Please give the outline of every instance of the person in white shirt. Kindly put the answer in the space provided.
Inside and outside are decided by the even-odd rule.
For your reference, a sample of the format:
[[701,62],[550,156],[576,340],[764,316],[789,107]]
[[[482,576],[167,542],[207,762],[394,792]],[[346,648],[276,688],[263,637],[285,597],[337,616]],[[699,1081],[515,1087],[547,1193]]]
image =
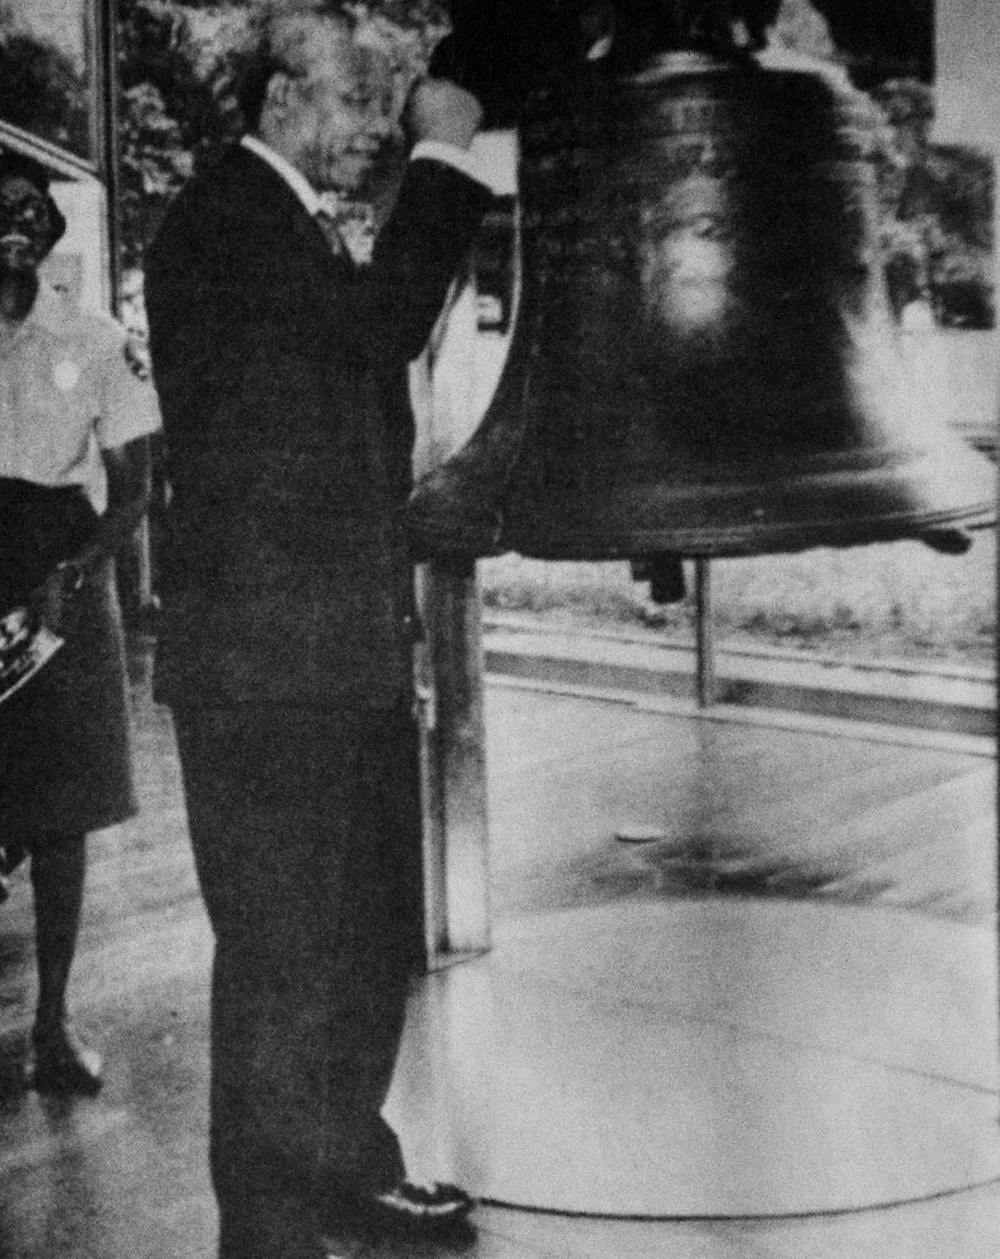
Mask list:
[[160,426],[155,394],[132,373],[126,357],[126,332],[109,316],[81,312],[39,279],[39,266],[64,231],[65,223],[50,193],[45,169],[30,158],[12,152],[0,155],[0,517],[0,616],[23,604],[65,643],[50,661],[0,704],[0,838],[7,870],[28,853],[35,906],[38,1000],[25,1074],[27,1084],[43,1091],[95,1093],[102,1082],[100,1054],[83,1043],[68,1021],[67,990],[83,901],[86,833],[124,821],[135,813],[122,626],[112,558],[126,544],[146,508],[149,496],[149,436]]

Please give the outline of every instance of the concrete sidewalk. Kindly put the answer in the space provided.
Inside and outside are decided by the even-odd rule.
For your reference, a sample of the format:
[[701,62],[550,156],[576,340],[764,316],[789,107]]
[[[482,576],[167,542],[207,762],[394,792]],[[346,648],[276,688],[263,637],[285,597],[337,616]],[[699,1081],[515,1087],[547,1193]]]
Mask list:
[[[979,667],[899,660],[849,660],[816,652],[795,652],[762,645],[738,647],[719,644],[714,658],[714,699],[716,703],[752,709],[800,713],[945,733],[995,737],[997,692],[994,670]],[[696,653],[693,645],[678,644],[653,631],[586,628],[491,609],[483,615],[485,667],[490,674],[567,686],[661,698],[693,698],[696,691]]]
[[[486,690],[495,948],[489,958],[431,979],[418,1002],[395,1106],[401,1118],[419,1097],[410,1145],[432,1170],[460,1175],[495,1203],[479,1212],[482,1227],[511,1245],[476,1253],[510,1256],[730,1256],[985,1259],[1000,1243],[1000,1190],[988,1183],[997,1173],[996,829],[993,740],[724,706],[704,713],[675,698],[554,681],[543,666],[540,679],[493,674]],[[651,843],[623,843],[616,835],[659,835]],[[645,1219],[592,1219],[616,1211]]]
[[[472,1066],[446,1105],[452,1132],[516,1134],[513,1150],[559,1174],[561,1195],[582,1185],[583,1150],[559,1150],[568,1119],[621,1112],[625,1128],[591,1126],[602,1193],[648,1191],[649,1168],[663,1168],[652,1188],[698,1194],[709,1207],[721,1187],[749,1207],[784,1205],[801,1128],[813,1160],[817,1117],[835,1134],[838,1108],[851,1109],[879,1178],[922,1176],[929,1158],[939,1181],[991,1173],[995,1072],[995,767],[988,740],[945,742],[933,737],[752,713],[704,716],[673,700],[653,705],[564,694],[507,679],[486,685],[495,953],[484,968],[455,967],[457,984],[481,992],[457,1001],[434,978],[421,985],[406,1053],[418,1057],[435,1001],[443,1014],[429,1026],[452,1031],[453,1064]],[[20,1091],[15,1067],[30,1020],[33,978],[30,897],[20,870],[0,921],[0,1117],[5,1195],[0,1211],[0,1254],[11,1259],[210,1259],[215,1216],[206,1171],[208,934],[188,851],[179,775],[168,714],[151,703],[140,668],[136,691],[143,814],[93,841],[75,991],[76,1014],[109,1057],[108,1084],[98,1100],[56,1108]],[[483,1205],[468,1259],[991,1259],[1000,1249],[1000,1187],[953,1185],[920,1202],[798,1217],[626,1219],[505,1205]],[[788,1065],[809,1043],[819,1070],[773,1074],[746,1112],[736,1104],[737,1070],[719,1094],[704,1069],[746,1062],[728,1051],[749,1044],[761,1070],[777,1046]],[[596,1086],[576,1090],[568,1070],[534,1074],[546,1059],[504,1051],[504,1009],[521,1029],[520,1045],[590,1055]],[[513,1090],[518,1128],[480,1092],[484,1082],[527,1082],[542,1100],[530,1114]],[[389,1243],[358,1253],[362,1259],[428,1259],[449,1249]],[[625,1090],[630,1043],[657,1073],[656,1090]],[[962,1099],[939,1128],[928,1127],[940,1097]],[[845,1158],[829,1169],[839,1198],[853,1169]],[[624,844],[615,831],[658,830],[651,844]],[[883,1108],[885,1069],[903,1089]],[[631,1041],[626,1024],[640,1016],[650,1038]],[[834,965],[833,935],[847,948],[848,971]],[[770,957],[783,964],[769,975],[757,962]],[[544,1023],[558,1004],[557,1038]],[[663,1154],[672,1132],[681,1146]]]

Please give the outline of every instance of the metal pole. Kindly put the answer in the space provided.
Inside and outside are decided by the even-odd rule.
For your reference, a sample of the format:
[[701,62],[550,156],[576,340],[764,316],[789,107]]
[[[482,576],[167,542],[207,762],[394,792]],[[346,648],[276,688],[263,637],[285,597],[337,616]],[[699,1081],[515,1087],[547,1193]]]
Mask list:
[[[94,36],[98,53],[96,58],[98,115],[97,124],[97,151],[99,155],[99,167],[105,191],[110,308],[116,317],[122,316],[123,262],[124,233],[123,229],[120,163],[118,81],[117,70],[118,48],[117,6],[114,0],[96,0],[94,7]],[[131,555],[135,566],[136,592],[140,609],[150,610],[156,606],[153,585],[152,541],[149,519],[146,514],[137,526]]]
[[110,306],[115,316],[120,315],[122,267],[122,230],[118,142],[117,39],[116,5],[113,0],[97,0],[94,6],[94,36],[97,48],[96,66],[97,74],[96,96],[98,107],[97,130],[97,151],[100,174],[105,187],[108,255],[108,274],[110,289]]
[[487,789],[486,779],[483,670],[479,598],[473,561],[465,567],[433,562],[424,569],[422,583],[422,614],[427,638],[422,669],[418,669],[424,741],[424,802],[425,938],[428,969],[433,970],[490,948]]
[[715,701],[715,673],[714,640],[712,617],[710,560],[700,556],[695,558],[696,598],[696,690],[698,706],[705,709]]
[[[995,165],[1000,162],[1000,98],[993,59],[984,55],[983,50],[996,47],[1000,32],[1000,10],[993,0],[950,0],[947,4],[938,4],[935,31],[935,48],[937,96],[933,138],[937,144],[980,145],[992,154]],[[994,197],[993,242],[1000,241],[1000,198]],[[998,882],[997,909],[1000,913],[1000,847],[998,843],[995,859]],[[999,638],[996,649],[997,683],[997,701],[1000,705],[1000,642]],[[998,601],[1000,597],[1000,549],[999,545],[994,577]],[[995,953],[1000,968],[1000,930],[998,926]],[[999,790],[995,797],[996,812],[1000,818],[1000,794]],[[998,481],[997,507],[1000,514],[1000,485]],[[999,1022],[994,1032],[1000,1042]],[[1000,429],[999,411],[994,419]]]
[[[994,865],[996,873],[994,913],[995,930],[994,953],[997,968],[998,986],[996,1007],[997,1021],[993,1032],[1000,1047],[1000,826],[998,826],[998,836],[995,842]],[[995,618],[994,627],[994,648],[995,670],[994,690],[997,712],[1000,713],[1000,632]],[[995,606],[1000,610],[1000,538],[995,525],[994,532],[995,560],[994,568]],[[994,433],[994,459],[1000,459],[1000,409],[993,420],[996,426]],[[994,198],[994,241],[1000,241],[1000,198]],[[994,791],[994,806],[996,819],[1000,824],[1000,777],[998,777]],[[997,521],[1000,522],[1000,478],[996,484],[996,501]],[[994,737],[997,744],[996,750],[1000,754],[1000,727],[996,727]],[[994,162],[1000,162],[1000,146],[994,146]]]

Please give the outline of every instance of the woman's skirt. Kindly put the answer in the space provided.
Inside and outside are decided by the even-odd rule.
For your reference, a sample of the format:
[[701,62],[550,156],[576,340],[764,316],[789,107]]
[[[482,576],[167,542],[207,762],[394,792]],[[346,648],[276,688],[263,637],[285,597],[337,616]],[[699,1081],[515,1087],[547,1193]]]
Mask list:
[[66,643],[46,665],[0,704],[0,846],[49,834],[83,833],[121,822],[136,812],[123,629],[112,560],[106,560],[94,568],[79,592],[67,604],[60,633]]

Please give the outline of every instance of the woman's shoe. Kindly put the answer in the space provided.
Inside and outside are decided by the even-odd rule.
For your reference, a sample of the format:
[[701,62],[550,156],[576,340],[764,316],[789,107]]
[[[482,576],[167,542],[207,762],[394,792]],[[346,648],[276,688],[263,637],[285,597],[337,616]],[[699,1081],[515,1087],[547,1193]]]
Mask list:
[[87,1046],[71,1028],[61,1023],[56,1031],[40,1037],[37,1032],[33,1034],[24,1068],[24,1076],[27,1086],[43,1093],[97,1095],[103,1083],[101,1054]]

